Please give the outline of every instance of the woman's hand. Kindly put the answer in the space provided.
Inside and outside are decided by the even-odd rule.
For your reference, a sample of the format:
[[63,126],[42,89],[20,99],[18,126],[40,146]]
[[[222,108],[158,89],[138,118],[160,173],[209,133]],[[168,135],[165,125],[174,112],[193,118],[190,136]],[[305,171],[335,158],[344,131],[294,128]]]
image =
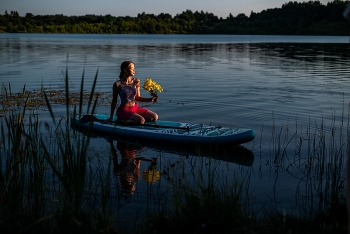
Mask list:
[[151,102],[158,102],[158,96],[155,96],[151,98]]

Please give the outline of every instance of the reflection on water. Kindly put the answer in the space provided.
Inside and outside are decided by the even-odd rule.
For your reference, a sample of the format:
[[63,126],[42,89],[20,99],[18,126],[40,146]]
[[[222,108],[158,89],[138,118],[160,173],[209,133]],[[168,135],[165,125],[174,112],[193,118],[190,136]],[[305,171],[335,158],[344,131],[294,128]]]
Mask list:
[[115,146],[113,141],[109,139],[108,142],[110,143],[112,158],[113,156],[113,168],[114,174],[117,180],[119,180],[121,188],[121,193],[124,198],[131,198],[135,191],[137,182],[140,180],[140,167],[141,161],[149,163],[148,169],[145,169],[142,174],[144,179],[146,183],[153,183],[159,180],[160,176],[160,171],[156,169],[157,162],[157,158],[148,159],[144,157],[138,156],[138,151],[144,147],[120,141],[117,141],[117,145]]

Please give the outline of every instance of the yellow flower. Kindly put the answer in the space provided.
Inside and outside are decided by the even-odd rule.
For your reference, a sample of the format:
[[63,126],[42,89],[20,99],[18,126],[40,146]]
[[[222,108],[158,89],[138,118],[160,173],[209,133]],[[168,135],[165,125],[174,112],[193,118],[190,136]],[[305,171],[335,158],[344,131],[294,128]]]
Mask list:
[[149,183],[153,183],[159,180],[161,175],[161,172],[158,170],[153,170],[147,169],[149,170],[144,169],[143,173],[143,177],[146,182]]
[[156,84],[155,86],[158,91],[160,92],[164,91],[163,90],[159,84]]
[[143,88],[148,91],[150,90],[151,86],[152,80],[148,78],[147,80],[146,78],[145,84],[144,82]]
[[145,90],[149,92],[151,96],[156,97],[154,96],[158,96],[158,92],[162,92],[163,91],[162,87],[150,78],[147,78],[144,83],[143,88]]

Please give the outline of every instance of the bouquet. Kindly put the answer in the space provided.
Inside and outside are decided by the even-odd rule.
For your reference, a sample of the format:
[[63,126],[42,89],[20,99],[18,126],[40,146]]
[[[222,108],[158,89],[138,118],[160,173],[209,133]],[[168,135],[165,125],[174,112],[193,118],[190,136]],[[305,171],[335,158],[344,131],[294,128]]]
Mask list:
[[161,86],[155,82],[150,78],[147,78],[144,83],[143,88],[144,90],[148,91],[151,96],[154,97],[158,96],[158,92],[162,92],[163,90]]
[[149,169],[144,169],[143,173],[143,177],[145,181],[149,184],[157,182],[160,179],[161,173],[159,170]]

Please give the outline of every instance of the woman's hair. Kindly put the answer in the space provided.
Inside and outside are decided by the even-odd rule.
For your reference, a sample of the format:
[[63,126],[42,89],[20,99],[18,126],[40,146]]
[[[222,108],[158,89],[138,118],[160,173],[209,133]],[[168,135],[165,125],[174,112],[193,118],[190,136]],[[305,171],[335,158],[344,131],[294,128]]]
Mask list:
[[128,68],[130,64],[135,64],[131,61],[125,61],[121,64],[120,69],[120,73],[119,77],[120,79],[123,78],[125,72],[124,69]]

